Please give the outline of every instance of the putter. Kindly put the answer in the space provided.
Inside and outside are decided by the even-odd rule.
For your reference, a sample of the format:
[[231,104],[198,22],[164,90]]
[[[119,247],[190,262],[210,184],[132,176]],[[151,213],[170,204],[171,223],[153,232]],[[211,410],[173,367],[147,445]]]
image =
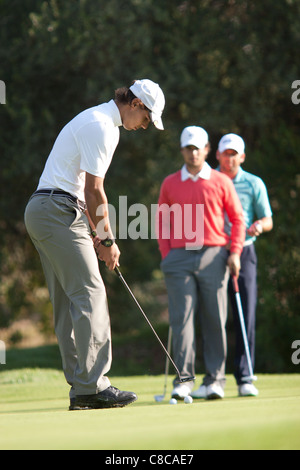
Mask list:
[[[169,364],[170,362],[168,357],[166,355],[165,374],[164,391],[162,395],[155,395],[154,398],[156,402],[162,402],[164,399],[166,395],[167,385],[168,376],[169,372]],[[171,350],[172,330],[170,326],[169,328],[168,335],[167,350],[170,355]]]
[[182,383],[191,381],[195,380],[195,377],[186,377],[182,378],[178,369],[175,363],[156,332],[150,321],[144,312],[134,295],[125,280],[123,276],[118,267],[115,267],[115,271],[117,274],[119,278],[129,293],[134,301],[147,322],[150,327],[167,357],[173,366],[176,372],[178,379],[179,382]]
[[247,360],[249,371],[249,376],[243,377],[242,381],[250,381],[248,380],[256,381],[257,377],[253,375],[253,369],[250,355],[248,342],[245,325],[244,318],[241,301],[239,290],[238,281],[236,276],[232,276],[233,285],[233,289],[234,289],[237,306],[239,317],[242,333],[244,344]]

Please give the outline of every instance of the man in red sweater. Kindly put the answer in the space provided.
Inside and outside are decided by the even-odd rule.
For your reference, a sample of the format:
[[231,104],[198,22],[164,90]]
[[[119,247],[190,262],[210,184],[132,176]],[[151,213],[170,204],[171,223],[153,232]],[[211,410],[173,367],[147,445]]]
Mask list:
[[[157,224],[157,236],[162,259],[161,268],[164,274],[168,295],[170,324],[173,334],[173,348],[174,358],[182,377],[195,376],[195,333],[194,328],[195,314],[200,313],[203,350],[206,374],[200,387],[192,392],[193,382],[179,384],[175,378],[172,397],[182,399],[189,394],[196,398],[204,398],[211,399],[224,397],[225,369],[227,350],[226,330],[227,310],[227,288],[229,273],[239,276],[240,258],[245,238],[245,228],[242,207],[232,182],[228,177],[213,169],[205,161],[210,149],[207,132],[200,127],[190,126],[184,129],[181,135],[181,150],[184,162],[182,169],[166,178],[162,184],[158,203]],[[225,211],[232,225],[231,242],[224,230],[224,215]]]

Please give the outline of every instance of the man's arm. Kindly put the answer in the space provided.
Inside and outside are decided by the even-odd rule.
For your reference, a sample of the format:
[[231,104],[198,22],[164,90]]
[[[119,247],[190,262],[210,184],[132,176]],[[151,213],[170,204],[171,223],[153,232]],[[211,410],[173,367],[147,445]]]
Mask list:
[[118,247],[115,242],[111,247],[106,247],[101,244],[101,240],[108,238],[113,238],[113,234],[110,225],[108,211],[108,202],[104,187],[104,178],[99,177],[86,173],[85,194],[85,198],[87,206],[87,214],[92,230],[96,231],[97,235],[94,239],[94,245],[98,256],[100,260],[104,261],[107,267],[112,270],[119,265],[120,252]]
[[239,276],[240,268],[241,270],[240,254],[231,252],[229,256],[227,262],[227,264],[229,267],[230,274],[237,277]]
[[266,185],[260,177],[255,177],[254,194],[253,202],[254,208],[254,213],[256,214],[257,220],[249,227],[247,231],[248,235],[253,236],[258,236],[265,232],[270,232],[273,228],[272,210],[271,208],[267,190]]
[[230,254],[227,263],[229,267],[230,274],[238,277],[241,266],[240,262],[240,258],[243,248],[243,244],[245,240],[246,230],[244,219],[242,206],[235,189],[232,181],[228,179],[227,183],[228,187],[227,198],[225,204],[225,209],[228,215],[229,220],[232,224],[231,231],[231,241]]
[[163,183],[161,188],[158,202],[158,206],[156,214],[156,234],[160,252],[163,260],[165,258],[171,249],[170,244],[170,217],[168,199],[165,193],[165,183]]
[[251,236],[258,236],[265,232],[268,232],[272,230],[273,226],[273,221],[272,217],[263,217],[256,221],[248,228],[247,233]]

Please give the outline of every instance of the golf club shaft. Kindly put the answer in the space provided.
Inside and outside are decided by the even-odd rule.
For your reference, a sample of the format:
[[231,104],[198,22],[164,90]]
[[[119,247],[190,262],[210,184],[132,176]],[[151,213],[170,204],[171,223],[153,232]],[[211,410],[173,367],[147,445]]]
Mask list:
[[[171,351],[172,335],[172,331],[171,326],[169,326],[168,333],[167,350],[170,356]],[[167,378],[169,371],[169,359],[167,355],[166,358],[165,371],[165,375]]]
[[245,325],[244,318],[241,301],[239,290],[238,281],[236,276],[232,276],[233,285],[236,299],[237,306],[240,322],[242,333],[244,344],[247,360],[249,371],[249,377],[253,377],[253,369],[250,354],[247,336]]
[[[164,385],[163,395],[155,395],[154,397],[157,402],[159,402],[163,401],[166,395],[167,388],[167,384],[169,371],[169,366],[170,362],[168,356],[166,356],[165,370],[165,374]],[[168,334],[167,349],[167,350],[169,354],[171,353],[171,349],[172,333],[171,326],[169,326]]]
[[[169,358],[170,357],[166,356],[165,373],[164,393],[164,396],[166,393],[168,376],[169,372],[169,362],[170,364]],[[170,325],[169,328],[168,333],[167,350],[170,356],[171,350],[172,334],[172,330]]]
[[159,343],[164,351],[167,357],[172,364],[177,374],[180,381],[182,381],[181,376],[180,378],[180,373],[177,367],[166,348],[165,347],[159,337],[151,323],[141,307],[131,290],[125,280],[118,267],[117,268],[116,266],[115,271],[123,284],[126,288],[134,301],[143,315],[148,324],[152,330]]

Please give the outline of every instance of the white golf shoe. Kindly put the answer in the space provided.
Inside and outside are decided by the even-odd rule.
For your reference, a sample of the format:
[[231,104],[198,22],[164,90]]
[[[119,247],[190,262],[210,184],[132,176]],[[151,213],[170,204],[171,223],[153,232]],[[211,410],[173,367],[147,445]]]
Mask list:
[[206,399],[211,400],[217,399],[221,399],[225,396],[223,388],[218,384],[217,383],[213,383],[213,384],[207,386],[206,389]]
[[247,383],[238,386],[238,392],[239,396],[243,397],[248,396],[256,396],[260,393],[259,392],[253,384],[247,384]]
[[174,388],[172,392],[172,398],[174,398],[178,400],[182,400],[186,397],[190,395],[191,391],[190,387],[188,385],[184,384],[177,384]]
[[191,397],[197,399],[206,399],[207,393],[206,388],[208,388],[204,385],[201,385],[198,389],[191,392]]

